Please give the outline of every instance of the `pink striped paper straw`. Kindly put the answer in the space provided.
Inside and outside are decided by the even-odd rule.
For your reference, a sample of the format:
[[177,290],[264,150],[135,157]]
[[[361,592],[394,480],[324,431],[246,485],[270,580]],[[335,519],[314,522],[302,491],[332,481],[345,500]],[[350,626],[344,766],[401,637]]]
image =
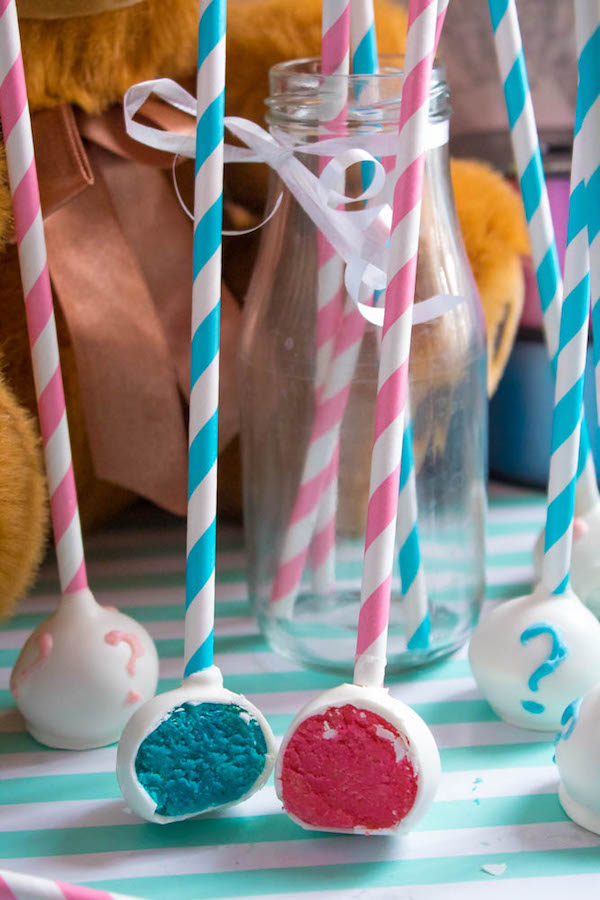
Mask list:
[[[317,593],[326,593],[335,579],[335,543],[337,496],[337,449],[332,460],[325,462],[315,457],[314,448],[309,445],[297,497],[286,533],[270,600],[282,611],[291,611],[310,548],[313,591]],[[332,354],[335,337],[343,312],[343,261],[324,237],[318,234],[318,268],[316,333],[315,414],[316,418]],[[322,11],[322,73],[328,76],[347,75],[349,70],[349,33],[350,29],[349,0],[324,0]],[[339,90],[335,84],[327,100],[329,118],[321,125],[325,136],[339,133],[345,126],[347,80],[339,77]],[[287,574],[292,570],[298,573],[290,593],[282,596],[283,585],[290,583]],[[313,494],[313,502],[307,507],[303,501],[307,494]],[[327,159],[320,159],[320,169],[326,165]],[[316,480],[318,491],[312,490]],[[315,432],[313,425],[312,445]]]
[[[284,540],[284,549],[271,592],[271,609],[273,613],[283,615],[289,614],[299,587],[311,538],[315,529],[320,500],[324,489],[337,476],[337,453],[341,423],[352,381],[348,377],[348,369],[354,370],[360,347],[360,336],[364,331],[364,319],[352,303],[352,310],[344,316],[336,335],[333,357],[326,384],[317,404],[301,483]],[[321,542],[317,550],[325,556],[331,549],[325,538],[316,534]]]
[[4,870],[0,870],[0,900],[136,900],[135,897],[65,883]]
[[[418,542],[415,548],[417,511],[415,475],[413,466],[400,491],[398,521],[401,551],[399,556],[403,588],[405,592],[407,645],[412,649],[427,647],[429,640],[428,600],[422,564],[414,565],[415,550],[419,559]],[[353,378],[366,325],[366,321],[356,308],[351,298],[347,298],[343,316],[348,319],[341,339],[334,347],[332,365],[327,375],[324,391],[327,396],[332,396],[350,386]],[[353,71],[363,74],[374,74],[377,70],[377,49],[372,0],[351,0],[351,55]],[[334,547],[335,529],[332,535],[325,532],[312,539],[311,554],[316,546],[320,560],[324,560]],[[435,45],[436,51],[447,10],[448,0],[438,0]],[[346,404],[336,406],[336,416],[332,416],[329,425],[339,435]],[[395,157],[382,160],[387,172],[392,171],[395,165]],[[347,343],[349,335],[353,335],[355,343],[353,347]],[[408,458],[412,458],[411,448],[408,448]],[[338,354],[343,354],[343,360],[337,360]],[[412,439],[410,431],[407,438]],[[407,418],[405,425],[410,426]],[[378,302],[383,305],[381,297]]]
[[[319,234],[318,245],[318,277],[317,298],[315,399],[318,404],[331,359],[334,337],[342,316],[344,263],[324,237]],[[313,590],[317,593],[326,593],[335,581],[335,550],[337,495],[337,472],[338,466],[337,451],[331,477],[323,486],[310,553]],[[324,0],[322,10],[322,33],[321,66],[323,75],[349,75],[350,15],[350,0]],[[347,99],[346,95],[347,87],[345,79],[340,78],[339,95],[336,100],[333,118],[324,125],[324,132],[338,134],[344,131]],[[321,158],[320,165],[322,169],[327,160]]]
[[16,6],[14,0],[0,0],[0,110],[16,229],[19,258],[41,431],[43,443],[59,574],[62,593],[66,594],[87,588],[87,580],[58,347],[31,128],[19,34]]
[[[334,338],[342,314],[343,292],[343,261],[324,237],[319,234],[318,247],[318,289],[316,335],[317,344],[315,386],[317,397],[322,389],[331,357]],[[326,76],[349,75],[350,8],[349,0],[324,0],[322,12],[322,45],[321,62],[322,74]],[[340,77],[339,84],[328,98],[328,108],[333,116],[321,125],[325,136],[342,133],[345,125],[347,98],[346,80]],[[328,160],[320,157],[319,167],[323,170]]]
[[[327,583],[321,573],[332,571],[335,545],[335,500],[337,485],[337,445],[350,386],[358,359],[366,325],[366,320],[349,297],[344,307],[342,323],[335,337],[324,384],[320,385],[314,422],[299,489],[284,541],[284,545],[271,593],[271,612],[282,615],[289,614],[298,591],[307,558],[307,547],[309,543],[313,571],[320,567],[321,575],[320,584]],[[449,0],[440,0],[436,24],[436,48],[440,36]],[[388,172],[394,167],[395,158],[382,161]],[[413,619],[417,624],[421,621],[417,609],[409,624],[410,632]],[[320,529],[317,521],[327,523]],[[361,33],[356,29],[354,35]],[[334,501],[332,510],[332,492]]]
[[400,467],[408,391],[408,372],[424,168],[427,139],[430,82],[435,50],[437,15],[437,0],[410,0],[404,78],[401,105],[389,266],[379,372],[375,430],[372,462],[354,679],[356,684],[379,687],[384,680],[392,573],[393,569]]

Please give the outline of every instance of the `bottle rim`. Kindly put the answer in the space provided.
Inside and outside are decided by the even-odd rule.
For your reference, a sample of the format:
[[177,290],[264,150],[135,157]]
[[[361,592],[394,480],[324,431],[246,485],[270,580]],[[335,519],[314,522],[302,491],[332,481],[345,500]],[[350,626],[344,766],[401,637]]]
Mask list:
[[[360,126],[371,124],[381,127],[389,124],[397,127],[402,93],[404,54],[387,54],[379,56],[379,71],[375,74],[322,74],[320,57],[310,57],[282,62],[275,65],[269,71],[270,94],[265,103],[267,107],[266,120],[268,125],[311,127],[327,122],[329,105],[327,101],[344,91],[347,98],[346,115],[348,124]],[[429,118],[438,121],[448,119],[451,113],[449,89],[444,65],[436,60],[432,72],[430,91]]]

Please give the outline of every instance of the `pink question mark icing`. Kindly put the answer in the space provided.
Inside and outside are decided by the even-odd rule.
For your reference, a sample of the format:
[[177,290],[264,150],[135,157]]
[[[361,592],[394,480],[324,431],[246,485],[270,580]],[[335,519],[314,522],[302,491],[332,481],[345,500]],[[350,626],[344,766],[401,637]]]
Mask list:
[[43,632],[38,634],[35,640],[39,652],[37,658],[27,667],[22,670],[20,674],[15,674],[13,684],[11,687],[11,692],[14,699],[18,698],[20,687],[35,670],[45,663],[52,651],[53,647],[53,636],[48,632]]
[[575,517],[573,523],[573,541],[576,542],[586,535],[589,531],[589,526],[585,520],[580,517]]
[[139,637],[134,634],[130,634],[116,630],[108,632],[105,636],[105,642],[110,645],[115,646],[119,643],[123,642],[129,644],[131,651],[131,655],[126,668],[129,675],[134,676],[136,669],[136,660],[145,655],[145,649]]
[[128,705],[132,705],[138,702],[142,699],[142,695],[138,691],[130,690],[127,695],[125,703]]

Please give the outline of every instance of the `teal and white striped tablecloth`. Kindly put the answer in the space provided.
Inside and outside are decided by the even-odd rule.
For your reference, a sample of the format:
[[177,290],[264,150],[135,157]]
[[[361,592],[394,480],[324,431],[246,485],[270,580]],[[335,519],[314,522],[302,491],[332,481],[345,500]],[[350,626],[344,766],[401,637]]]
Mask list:
[[[465,651],[433,667],[391,680],[392,693],[414,706],[432,728],[440,748],[444,773],[437,799],[419,829],[405,837],[364,838],[304,832],[281,812],[272,784],[245,803],[219,816],[165,826],[144,824],[125,813],[114,774],[115,746],[85,753],[46,750],[26,735],[7,688],[10,669],[28,632],[54,607],[57,587],[51,565],[44,569],[34,594],[22,604],[20,612],[0,630],[0,868],[160,900],[262,897],[308,900],[323,896],[332,900],[440,900],[451,897],[470,898],[597,898],[600,894],[600,838],[570,823],[559,806],[552,745],[537,733],[518,730],[499,721],[481,697],[471,677]],[[183,646],[184,528],[170,519],[154,516],[145,523],[132,518],[90,539],[88,546],[90,579],[98,600],[115,605],[144,622],[156,640],[161,660],[161,691],[178,684]],[[338,676],[308,671],[269,651],[251,615],[245,592],[243,538],[237,529],[220,530],[217,570],[218,596],[216,655],[228,688],[246,693],[266,714],[277,736],[282,734],[293,715],[312,694],[338,683]],[[494,487],[491,492],[487,566],[489,602],[531,589],[531,549],[544,517],[542,495]]]

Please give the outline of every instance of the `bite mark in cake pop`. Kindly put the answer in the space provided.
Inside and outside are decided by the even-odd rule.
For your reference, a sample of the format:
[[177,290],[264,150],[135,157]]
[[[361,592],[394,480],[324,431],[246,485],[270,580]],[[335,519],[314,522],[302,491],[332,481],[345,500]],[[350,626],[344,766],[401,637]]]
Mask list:
[[135,772],[140,783],[156,804],[156,813],[162,816],[182,816],[199,813],[238,800],[250,790],[264,771],[268,750],[263,731],[258,721],[236,704],[210,703],[195,704],[184,702],[141,742],[135,761]]
[[[552,638],[552,645],[548,656],[544,662],[534,670],[529,679],[528,686],[531,691],[535,692],[539,690],[539,683],[541,679],[553,673],[564,659],[568,656],[568,649],[555,628],[547,623],[539,623],[531,626],[523,631],[520,637],[521,643],[525,646],[534,638],[547,634]],[[543,704],[530,700],[522,700],[521,704],[526,711],[535,714],[542,714],[546,708]]]
[[130,634],[122,631],[112,630],[105,635],[105,641],[110,645],[115,646],[122,642],[127,643],[130,647],[131,651],[131,655],[126,667],[127,672],[134,677],[136,670],[136,660],[143,657],[145,653],[145,649],[142,642],[138,636],[134,634]]
[[306,824],[321,828],[378,830],[393,828],[414,806],[418,787],[418,777],[413,765],[408,742],[391,723],[370,710],[361,710],[350,703],[307,718],[295,731],[285,749],[281,774],[282,798],[287,811]]
[[53,639],[51,634],[47,632],[43,632],[36,637],[39,654],[32,664],[27,667],[19,674],[15,674],[14,680],[11,686],[11,692],[14,699],[18,698],[20,688],[24,681],[36,670],[46,662],[52,651],[53,645]]

